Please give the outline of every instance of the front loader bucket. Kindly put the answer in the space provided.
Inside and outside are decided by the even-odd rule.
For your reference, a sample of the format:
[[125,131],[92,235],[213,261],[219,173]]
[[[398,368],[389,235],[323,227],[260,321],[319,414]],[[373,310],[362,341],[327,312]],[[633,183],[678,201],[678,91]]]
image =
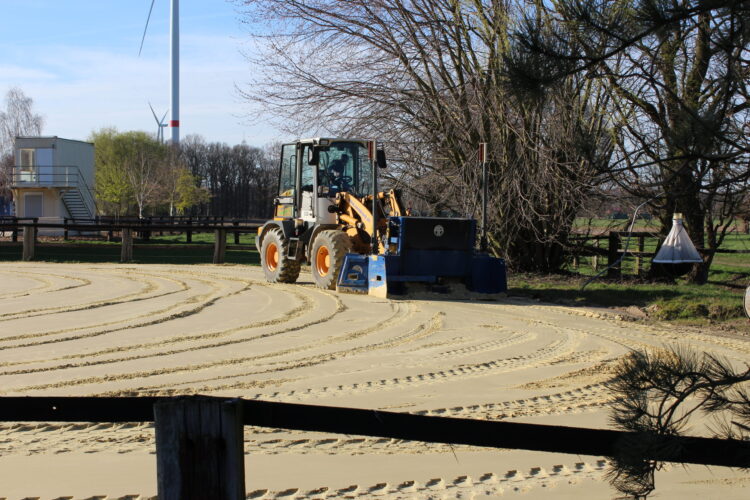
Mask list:
[[350,253],[345,255],[344,263],[341,269],[337,284],[337,291],[341,292],[356,293],[360,293],[364,294],[368,293],[368,256]]
[[386,272],[385,259],[383,256],[373,256],[349,253],[345,257],[344,262],[337,283],[337,291],[353,293],[365,293],[377,297],[386,298],[387,294]]

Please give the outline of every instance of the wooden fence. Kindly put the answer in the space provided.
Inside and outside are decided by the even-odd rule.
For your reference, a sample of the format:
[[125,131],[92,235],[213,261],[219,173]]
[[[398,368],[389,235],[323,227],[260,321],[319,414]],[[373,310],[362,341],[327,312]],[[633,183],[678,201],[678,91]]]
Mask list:
[[[615,279],[622,277],[623,268],[621,259],[625,255],[630,255],[635,258],[633,273],[640,276],[644,268],[644,259],[654,257],[657,252],[649,251],[644,251],[646,238],[659,238],[659,233],[641,232],[610,231],[609,233],[600,235],[589,235],[573,236],[570,240],[582,242],[573,255],[573,267],[578,268],[580,264],[580,257],[592,257],[592,269],[596,272],[603,266],[599,259],[606,258],[607,277]],[[719,254],[750,254],[750,250],[737,250],[717,249],[712,252]],[[602,248],[600,241],[607,241],[607,248]],[[701,252],[708,252],[708,249],[701,249]],[[624,241],[627,246],[627,252],[624,246]]]
[[640,459],[732,467],[747,467],[750,463],[750,442],[693,437],[667,436],[611,430],[428,416],[372,410],[194,396],[170,398],[146,397],[0,397],[0,422],[155,422],[158,498],[162,500],[245,499],[243,426],[254,426],[476,446],[613,457],[630,456],[638,449]]
[[235,244],[240,244],[240,233],[255,233],[264,221],[257,220],[225,220],[221,218],[206,219],[174,218],[170,221],[145,219],[121,219],[114,221],[99,219],[77,220],[67,219],[61,224],[41,223],[36,219],[0,219],[0,231],[11,232],[11,240],[17,243],[19,231],[23,234],[22,260],[27,261],[33,260],[35,256],[39,230],[45,229],[62,231],[66,240],[70,232],[107,234],[110,241],[116,231],[121,234],[121,263],[130,262],[133,258],[133,249],[134,233],[140,233],[141,237],[147,240],[153,232],[185,233],[187,242],[192,242],[192,233],[207,232],[215,232],[213,263],[224,263],[226,251],[226,240],[228,231],[234,233]]
[[[92,219],[65,219],[62,224],[41,224],[37,218],[0,217],[0,232],[11,232],[11,241],[18,242],[19,232],[23,234],[22,260],[33,260],[39,229],[55,229],[63,231],[64,239],[68,239],[70,232],[106,234],[109,241],[113,240],[115,233],[120,233],[122,242],[121,262],[130,262],[133,258],[133,240],[135,235],[148,242],[152,233],[186,233],[186,243],[191,243],[193,233],[215,232],[214,263],[224,263],[227,233],[234,233],[234,245],[239,245],[241,233],[253,233],[266,221],[257,219],[226,219],[222,217],[151,217],[142,219],[122,217],[99,217]],[[621,259],[625,254],[635,257],[633,272],[639,276],[643,271],[645,259],[653,257],[656,252],[644,251],[646,238],[658,238],[658,233],[611,231],[601,235],[572,235],[571,241],[580,243],[572,253],[573,267],[578,269],[581,257],[592,257],[592,269],[596,272],[603,266],[602,259],[606,259],[607,276],[614,279],[621,278],[623,270]],[[717,249],[715,253],[750,254],[750,250],[731,250]],[[623,242],[628,241],[628,249],[623,248]],[[607,241],[606,247],[601,246],[601,241]]]

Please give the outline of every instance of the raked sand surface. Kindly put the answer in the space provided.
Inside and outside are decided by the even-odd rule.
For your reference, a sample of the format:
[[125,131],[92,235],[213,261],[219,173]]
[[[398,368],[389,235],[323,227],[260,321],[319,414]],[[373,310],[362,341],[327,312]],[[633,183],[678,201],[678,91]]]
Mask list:
[[[1,263],[0,268],[0,395],[146,395],[201,394],[265,400],[379,409],[422,414],[606,428],[611,397],[605,386],[614,363],[631,349],[679,343],[744,364],[750,361],[750,341],[624,321],[590,311],[509,298],[491,301],[453,300],[441,296],[387,300],[315,289],[304,272],[298,285],[265,284],[260,268],[241,266],[192,266],[89,264]],[[525,498],[596,499],[617,497],[604,478],[606,458],[430,444],[398,440],[246,427],[245,440],[248,498]],[[153,424],[0,423],[0,498],[149,498],[157,494]],[[655,498],[750,499],[750,472],[674,464],[657,473]]]

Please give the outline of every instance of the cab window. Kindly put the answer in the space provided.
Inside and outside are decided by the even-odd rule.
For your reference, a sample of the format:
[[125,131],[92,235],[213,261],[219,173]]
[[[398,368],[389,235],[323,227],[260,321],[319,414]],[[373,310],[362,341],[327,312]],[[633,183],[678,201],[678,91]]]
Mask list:
[[307,144],[303,146],[302,153],[302,157],[301,187],[302,191],[312,191],[313,189],[314,166],[308,163],[308,159],[309,151],[312,146],[313,145]]
[[285,197],[294,196],[295,192],[296,170],[296,146],[293,144],[287,144],[282,146],[282,153],[280,171],[279,196]]
[[372,163],[367,157],[367,150],[365,146],[357,142],[350,142],[338,141],[332,143],[329,147],[321,151],[318,172],[318,183],[321,190],[320,194],[331,197],[340,192],[349,192],[359,197],[361,197],[371,193]]

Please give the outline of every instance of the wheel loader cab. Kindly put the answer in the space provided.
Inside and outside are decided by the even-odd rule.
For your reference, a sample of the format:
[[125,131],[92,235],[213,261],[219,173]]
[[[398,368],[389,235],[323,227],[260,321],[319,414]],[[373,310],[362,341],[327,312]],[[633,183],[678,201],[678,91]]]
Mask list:
[[324,145],[304,145],[307,155],[307,163],[316,167],[317,177],[317,193],[319,197],[333,198],[339,193],[348,192],[359,198],[371,194],[372,170],[372,163],[369,159],[366,145],[358,141],[332,141]]
[[309,139],[290,144],[283,145],[280,168],[279,192],[274,211],[275,217],[279,219],[300,219],[306,222],[321,224],[336,224],[336,217],[328,208],[333,204],[337,194],[347,192],[359,198],[372,193],[372,163],[369,158],[365,142],[352,140]]
[[299,263],[306,260],[312,265],[314,278],[318,287],[333,288],[345,255],[352,247],[352,237],[359,243],[358,229],[352,229],[350,234],[344,231],[348,224],[342,222],[340,210],[343,192],[358,200],[372,194],[373,165],[369,155],[366,141],[343,139],[306,139],[282,146],[279,177],[279,189],[274,208],[274,220],[267,223],[259,231],[257,245],[261,255],[261,262],[268,280],[275,282],[295,282],[299,271]]

